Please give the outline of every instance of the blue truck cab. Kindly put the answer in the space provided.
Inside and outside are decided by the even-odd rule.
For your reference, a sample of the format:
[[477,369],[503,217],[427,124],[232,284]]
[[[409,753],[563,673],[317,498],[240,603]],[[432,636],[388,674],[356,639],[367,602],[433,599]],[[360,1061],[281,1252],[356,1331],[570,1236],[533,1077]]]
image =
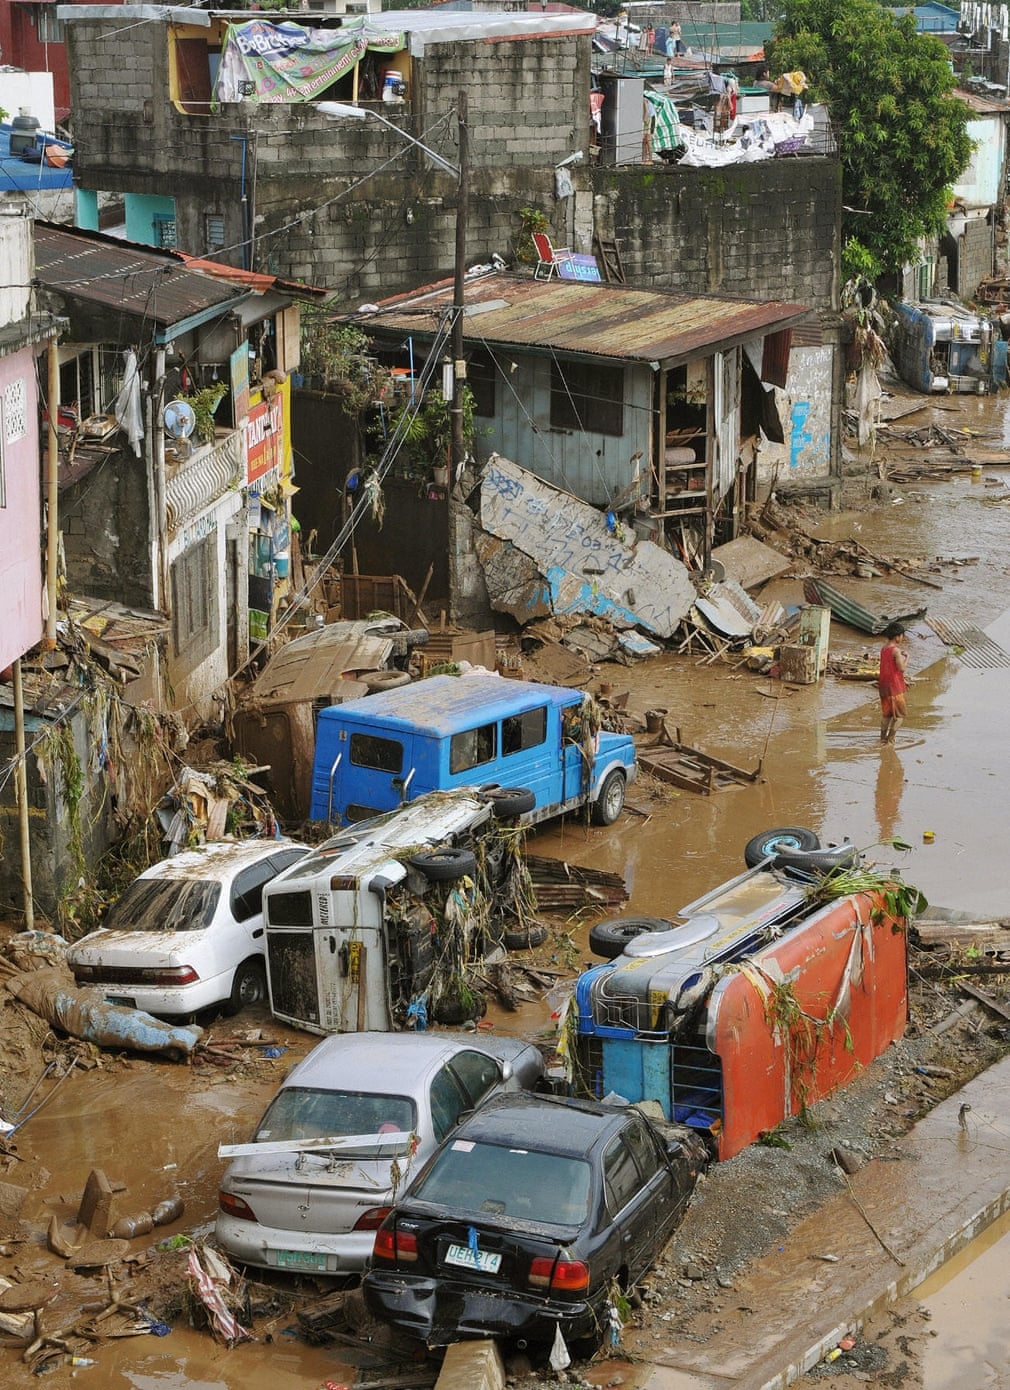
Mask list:
[[528,825],[588,804],[596,824],[610,825],[622,813],[626,788],[638,771],[632,737],[595,728],[590,699],[579,690],[504,678],[484,671],[440,676],[323,709],[317,718],[310,818],[338,825],[368,819],[428,792],[478,786],[530,789],[535,804],[522,815]]

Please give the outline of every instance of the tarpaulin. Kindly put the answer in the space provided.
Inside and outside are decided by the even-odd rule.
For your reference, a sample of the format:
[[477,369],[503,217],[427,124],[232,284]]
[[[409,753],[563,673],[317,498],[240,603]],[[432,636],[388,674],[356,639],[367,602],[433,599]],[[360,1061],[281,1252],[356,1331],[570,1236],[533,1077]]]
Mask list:
[[684,143],[681,131],[676,105],[672,98],[653,90],[646,90],[644,95],[651,114],[651,144],[654,152],[676,149]]
[[227,27],[214,94],[218,102],[293,103],[317,99],[336,79],[350,71],[367,50],[396,53],[405,47],[405,34],[364,24],[356,27],[345,26],[335,30],[309,28],[290,22],[275,24],[259,20]]

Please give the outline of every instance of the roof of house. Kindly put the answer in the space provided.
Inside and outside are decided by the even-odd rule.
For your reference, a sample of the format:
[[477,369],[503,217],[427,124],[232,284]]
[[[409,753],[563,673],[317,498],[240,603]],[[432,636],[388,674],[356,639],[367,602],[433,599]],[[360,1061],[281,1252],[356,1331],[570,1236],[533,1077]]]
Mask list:
[[[727,296],[693,295],[625,286],[536,279],[516,274],[497,273],[468,276],[464,290],[464,339],[521,351],[557,352],[569,357],[627,360],[672,367],[715,350],[792,325],[810,313],[805,305],[779,301],[751,301]],[[354,322],[366,330],[399,335],[433,333],[452,302],[453,284],[449,280],[384,301],[354,315]]]
[[43,222],[35,222],[36,276],[48,290],[111,307],[125,313],[140,316],[160,328],[180,323],[218,305],[222,308],[239,302],[249,291],[191,268],[175,256],[118,239]]
[[37,220],[35,224],[36,275],[47,289],[140,316],[164,330],[215,309],[231,309],[252,296],[274,291],[294,297],[321,299],[328,292],[269,275],[246,271],[172,250],[144,246],[109,235]]

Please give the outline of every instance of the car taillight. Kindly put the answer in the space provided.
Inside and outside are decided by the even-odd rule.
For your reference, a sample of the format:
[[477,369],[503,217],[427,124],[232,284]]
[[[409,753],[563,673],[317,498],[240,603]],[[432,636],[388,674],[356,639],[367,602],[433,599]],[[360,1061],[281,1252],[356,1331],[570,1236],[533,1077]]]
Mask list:
[[73,968],[75,980],[81,983],[89,982],[102,984],[143,985],[159,987],[176,987],[196,983],[200,978],[198,972],[190,965],[158,968],[108,966],[100,964],[75,964]]
[[386,1206],[366,1210],[357,1220],[353,1229],[359,1231],[365,1231],[376,1230],[392,1209]]
[[391,1261],[416,1261],[418,1257],[416,1234],[400,1231],[390,1227],[382,1227],[377,1231],[373,1248],[373,1258]]
[[143,969],[138,972],[142,983],[163,987],[171,987],[192,984],[199,981],[199,973],[191,966],[186,965],[161,969]]
[[582,1291],[589,1287],[590,1271],[585,1263],[560,1257],[536,1257],[531,1262],[528,1279],[530,1285],[559,1293],[568,1293]]
[[222,1190],[218,1196],[220,1210],[225,1213],[237,1219],[256,1221],[256,1217],[250,1206],[240,1197]]

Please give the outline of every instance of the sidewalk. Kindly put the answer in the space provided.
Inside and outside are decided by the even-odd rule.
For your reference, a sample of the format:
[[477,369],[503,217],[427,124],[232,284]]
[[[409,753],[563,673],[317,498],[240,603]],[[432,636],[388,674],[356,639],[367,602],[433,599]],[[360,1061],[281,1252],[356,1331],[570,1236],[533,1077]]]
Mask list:
[[[671,1346],[651,1358],[652,1370],[635,1382],[643,1390],[782,1390],[826,1355],[846,1332],[853,1330],[876,1311],[908,1293],[1010,1207],[1010,1057],[978,1077],[932,1110],[895,1146],[902,1157],[896,1162],[872,1161],[847,1180],[853,1196],[841,1195],[795,1227],[785,1247],[762,1258],[735,1280],[728,1298],[740,1312],[725,1326],[725,1315],[713,1315],[707,1340],[678,1343],[675,1323],[671,1323]],[[966,1130],[959,1127],[959,1108],[967,1101]]]

